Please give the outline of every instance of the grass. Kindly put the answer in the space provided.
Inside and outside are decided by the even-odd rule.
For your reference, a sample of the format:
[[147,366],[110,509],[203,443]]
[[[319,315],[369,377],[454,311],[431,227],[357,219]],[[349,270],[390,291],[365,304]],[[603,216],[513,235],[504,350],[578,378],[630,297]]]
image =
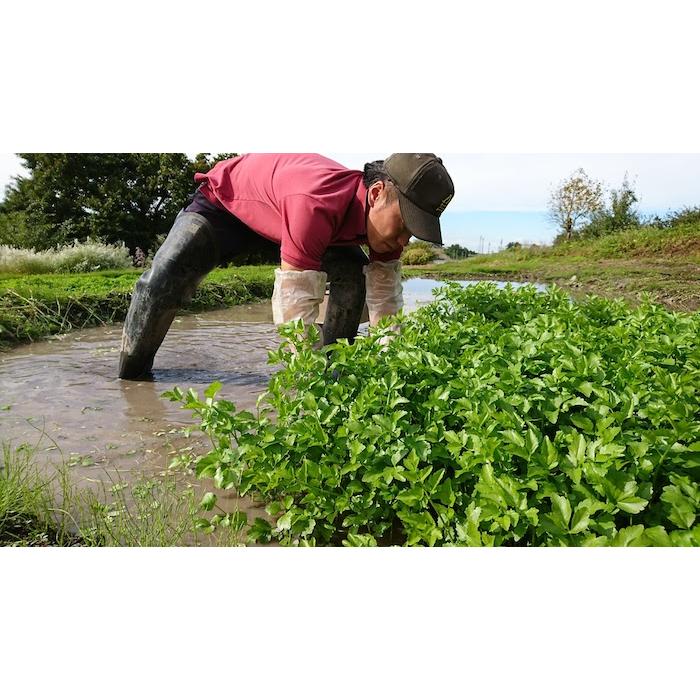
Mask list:
[[80,541],[71,530],[62,508],[57,505],[57,492],[66,491],[65,483],[60,474],[50,478],[42,474],[33,461],[33,451],[27,445],[14,450],[4,443],[2,451],[2,464],[0,464],[0,546],[47,546],[54,545],[65,546],[75,544]]
[[2,447],[2,460],[0,464],[0,546],[152,546],[215,545],[230,546],[239,544],[239,534],[232,529],[221,528],[213,535],[201,528],[201,519],[198,515],[200,499],[198,492],[188,481],[186,473],[169,470],[157,475],[142,475],[132,483],[107,477],[105,481],[92,481],[89,488],[80,488],[74,483],[69,465],[64,462],[52,469],[50,474],[38,467],[35,448],[24,444],[15,449],[6,443]]
[[25,274],[58,273],[56,272],[72,273],[125,268],[131,265],[132,259],[125,245],[110,245],[89,239],[82,243],[75,240],[71,243],[49,250],[39,251],[0,244],[0,273]]
[[[134,285],[143,270],[129,269],[77,274],[55,274],[26,276],[5,274],[0,276],[0,350],[20,343],[33,341],[43,337],[82,328],[120,321],[126,317]],[[201,284],[188,308],[194,311],[224,307],[270,297],[274,282],[274,265],[250,266],[214,270]]]
[[555,284],[572,292],[574,296],[596,294],[610,298],[622,298],[633,303],[638,303],[644,293],[671,310],[692,311],[700,310],[700,228],[697,223],[686,223],[667,229],[639,228],[595,239],[574,241],[553,246],[532,246],[513,249],[490,255],[480,255],[462,261],[404,270],[407,276],[424,276],[442,279],[496,279]]

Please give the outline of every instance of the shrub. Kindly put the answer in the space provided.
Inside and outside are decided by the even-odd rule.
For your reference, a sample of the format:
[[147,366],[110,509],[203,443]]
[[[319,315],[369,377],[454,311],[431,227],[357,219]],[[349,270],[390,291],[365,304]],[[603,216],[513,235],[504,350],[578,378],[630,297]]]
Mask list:
[[32,249],[24,249],[6,245],[0,245],[0,273],[33,274],[40,274],[54,272],[54,267],[50,255],[45,252],[37,252]]
[[402,263],[406,265],[421,265],[428,264],[434,261],[437,255],[433,246],[426,242],[419,241],[409,244],[405,247],[401,257]]
[[36,251],[32,249],[25,249],[4,245],[0,246],[0,273],[32,274],[55,273],[75,273],[128,268],[132,266],[132,258],[124,245],[108,245],[89,239],[84,243],[74,242],[69,245],[46,251]]
[[671,227],[688,224],[700,225],[700,207],[687,207],[683,209],[672,213],[667,216],[664,223],[666,227]]
[[594,238],[640,226],[640,217],[635,205],[637,204],[638,198],[628,179],[626,174],[619,189],[611,189],[609,204],[593,214],[589,223],[581,229],[579,236],[583,238]]

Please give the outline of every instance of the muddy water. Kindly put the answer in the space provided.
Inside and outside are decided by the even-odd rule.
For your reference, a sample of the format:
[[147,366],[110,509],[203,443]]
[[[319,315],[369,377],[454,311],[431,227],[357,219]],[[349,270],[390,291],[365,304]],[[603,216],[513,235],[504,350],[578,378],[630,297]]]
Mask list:
[[[155,359],[152,381],[129,382],[116,379],[122,325],[91,329],[28,345],[0,355],[0,439],[15,446],[24,443],[36,445],[39,463],[49,465],[61,459],[69,464],[76,478],[100,479],[111,472],[110,478],[129,479],[130,474],[157,473],[167,468],[176,449],[186,445],[196,450],[204,443],[193,438],[186,440],[179,431],[194,422],[189,412],[159,396],[176,385],[201,392],[215,380],[224,384],[220,396],[234,402],[239,409],[253,409],[274,368],[267,364],[267,352],[278,344],[269,302],[177,317]],[[410,311],[432,300],[432,289],[441,285],[438,281],[415,279],[404,283],[405,309]]]

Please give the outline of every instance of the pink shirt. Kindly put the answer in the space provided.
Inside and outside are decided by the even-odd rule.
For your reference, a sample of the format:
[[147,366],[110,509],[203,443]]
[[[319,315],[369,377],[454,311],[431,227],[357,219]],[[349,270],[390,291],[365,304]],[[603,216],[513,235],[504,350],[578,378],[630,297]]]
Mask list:
[[[207,174],[195,174],[195,182],[201,183],[201,192],[213,204],[224,208],[257,233],[281,245],[281,260],[301,269],[320,270],[322,258],[328,246],[368,244],[366,233],[366,189],[360,171],[349,169],[318,154],[247,154],[219,162]],[[370,260],[388,261],[400,258],[400,252],[379,255],[370,249]]]

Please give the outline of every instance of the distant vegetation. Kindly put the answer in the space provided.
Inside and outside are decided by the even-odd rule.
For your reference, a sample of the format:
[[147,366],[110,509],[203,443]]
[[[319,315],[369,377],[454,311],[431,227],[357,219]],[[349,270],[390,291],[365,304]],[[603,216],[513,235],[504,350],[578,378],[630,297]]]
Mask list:
[[146,252],[152,252],[158,237],[167,233],[175,217],[195,188],[194,173],[207,171],[218,161],[236,154],[198,154],[193,160],[183,153],[85,153],[21,154],[22,164],[29,172],[28,176],[15,178],[13,183],[6,188],[4,201],[0,202],[0,244],[26,249],[45,250],[90,238],[109,245],[125,245],[133,255],[137,247]]
[[125,245],[110,245],[89,239],[84,243],[75,242],[46,251],[18,248],[0,244],[0,273],[15,274],[76,273],[128,268],[132,267],[134,261]]
[[465,259],[471,256],[477,255],[477,253],[465,247],[461,246],[457,244],[453,244],[444,248],[444,252],[450,259],[454,260]]
[[580,235],[569,241],[559,239],[553,246],[530,245],[520,245],[509,248],[502,253],[520,259],[539,257],[552,258],[581,257],[592,259],[602,259],[695,256],[700,255],[700,210],[694,210],[698,212],[697,221],[693,223],[691,215],[681,213],[676,223],[668,224],[677,215],[672,215],[662,220],[641,224],[635,227],[600,235]]
[[444,248],[440,248],[430,243],[423,241],[418,241],[409,244],[405,247],[401,259],[404,264],[409,265],[422,265],[429,264],[439,258],[455,260],[465,259],[476,254],[475,252],[457,244],[453,244]]
[[[548,208],[549,219],[559,226],[559,233],[554,241],[555,246],[577,240],[599,238],[634,229],[646,231],[673,229],[679,226],[700,224],[700,207],[692,207],[669,213],[665,217],[656,216],[644,218],[637,208],[639,197],[626,174],[619,188],[607,189],[604,184],[589,177],[583,170],[579,169],[568,178],[560,183],[551,193]],[[509,244],[508,248],[519,246]]]
[[403,264],[410,265],[421,265],[428,264],[434,261],[438,255],[435,247],[428,242],[420,241],[409,243],[404,249],[401,258]]

